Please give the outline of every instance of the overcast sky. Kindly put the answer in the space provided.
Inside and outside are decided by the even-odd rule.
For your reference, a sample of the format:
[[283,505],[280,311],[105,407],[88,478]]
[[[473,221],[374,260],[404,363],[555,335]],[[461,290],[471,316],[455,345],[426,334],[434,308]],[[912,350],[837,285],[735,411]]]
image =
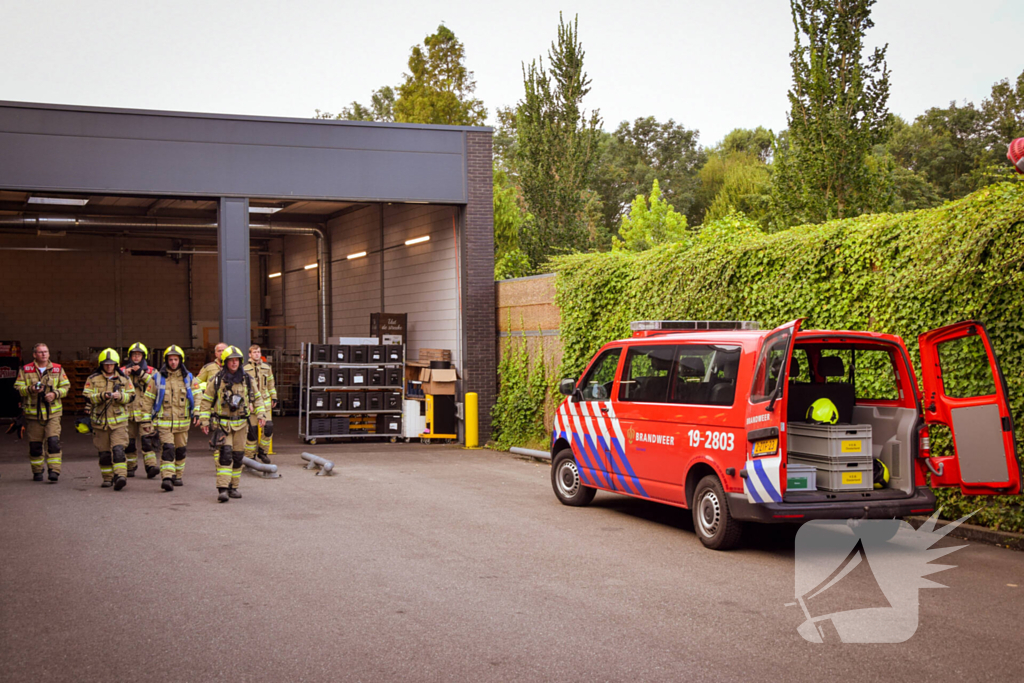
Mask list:
[[[522,95],[521,63],[545,54],[555,35],[560,8],[568,18],[578,13],[586,67],[594,86],[584,105],[600,110],[607,131],[623,120],[652,115],[700,130],[702,144],[712,145],[733,128],[762,125],[777,130],[785,127],[793,32],[787,0],[681,0],[649,3],[520,1],[512,3],[465,2],[326,2],[318,0],[180,0],[157,2],[110,0],[0,0],[0,14],[6,29],[0,48],[0,100],[279,116],[311,117],[317,107],[335,112],[354,99],[366,103],[373,88],[400,83],[412,44],[419,43],[443,21],[466,46],[468,67],[475,72],[479,95],[491,115],[498,106],[513,105]],[[965,99],[980,103],[996,80],[1019,75],[1024,68],[1024,0],[880,0],[874,10],[873,44],[889,43],[888,62],[892,72],[890,110],[910,120],[927,108]]]

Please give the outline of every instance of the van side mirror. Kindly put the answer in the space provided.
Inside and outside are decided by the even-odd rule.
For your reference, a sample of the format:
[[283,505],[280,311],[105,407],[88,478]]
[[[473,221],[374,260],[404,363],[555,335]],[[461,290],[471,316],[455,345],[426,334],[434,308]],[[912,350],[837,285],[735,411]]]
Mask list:
[[560,381],[559,386],[559,392],[565,396],[572,396],[576,388],[576,380],[571,378],[567,378]]

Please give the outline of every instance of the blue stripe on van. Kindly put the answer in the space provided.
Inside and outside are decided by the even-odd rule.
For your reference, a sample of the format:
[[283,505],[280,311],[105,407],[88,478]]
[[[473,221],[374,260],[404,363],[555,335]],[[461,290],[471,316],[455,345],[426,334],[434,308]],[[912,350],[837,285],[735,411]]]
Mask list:
[[617,438],[612,438],[612,442],[635,488],[639,491],[640,495],[647,496],[648,495],[640,483],[626,456],[622,445]]

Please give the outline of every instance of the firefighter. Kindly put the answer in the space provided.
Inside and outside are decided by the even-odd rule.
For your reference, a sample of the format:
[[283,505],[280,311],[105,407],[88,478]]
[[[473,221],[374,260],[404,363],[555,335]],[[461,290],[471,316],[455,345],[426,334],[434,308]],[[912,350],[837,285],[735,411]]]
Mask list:
[[127,462],[127,477],[134,477],[138,466],[137,457],[137,447],[143,454],[145,470],[148,478],[152,479],[160,473],[155,452],[156,434],[150,420],[142,409],[142,395],[156,369],[147,365],[148,348],[139,341],[129,348],[129,363],[121,369],[130,379],[137,391],[132,400],[127,428],[129,440],[126,450]]
[[244,455],[247,443],[256,441],[256,426],[250,424],[249,417],[255,415],[257,426],[263,426],[265,422],[263,399],[253,379],[240,367],[244,356],[236,346],[230,346],[224,350],[221,357],[223,368],[212,380],[208,381],[202,399],[199,417],[204,434],[209,434],[212,426],[213,433],[210,445],[219,447],[216,482],[219,502],[226,502],[231,498],[242,498],[238,490]]
[[[270,463],[269,453],[271,440],[273,433],[272,409],[276,407],[277,395],[272,367],[262,360],[260,345],[252,345],[249,350],[249,362],[244,366],[244,370],[256,381],[257,389],[261,394],[266,414],[266,421],[260,434],[256,455],[261,462]],[[247,451],[252,451],[251,446],[247,443]],[[255,419],[251,417],[250,423]]]
[[128,406],[134,395],[134,388],[130,379],[118,366],[120,354],[108,347],[99,354],[99,367],[86,381],[83,392],[91,407],[90,417],[93,433],[93,442],[98,451],[103,488],[113,486],[115,490],[122,490],[127,482],[127,470],[125,449],[128,444],[127,424],[130,411]]
[[34,481],[43,481],[44,449],[49,481],[57,483],[61,470],[62,456],[60,438],[61,430],[62,400],[69,391],[70,383],[62,367],[49,361],[49,351],[46,343],[37,343],[33,349],[34,362],[20,368],[14,387],[22,397],[24,424],[29,443],[30,462]]
[[146,422],[156,429],[161,447],[161,458],[162,490],[170,492],[176,486],[183,486],[183,474],[187,453],[188,433],[195,405],[195,396],[199,389],[195,379],[184,366],[184,353],[180,347],[173,345],[165,349],[163,366],[153,374],[146,387],[142,403]]
[[[228,345],[222,342],[215,345],[214,355],[214,359],[205,364],[196,377],[200,393],[205,393],[206,384],[216,376],[221,371],[222,367],[221,356]],[[197,415],[194,424],[199,424],[199,419]]]

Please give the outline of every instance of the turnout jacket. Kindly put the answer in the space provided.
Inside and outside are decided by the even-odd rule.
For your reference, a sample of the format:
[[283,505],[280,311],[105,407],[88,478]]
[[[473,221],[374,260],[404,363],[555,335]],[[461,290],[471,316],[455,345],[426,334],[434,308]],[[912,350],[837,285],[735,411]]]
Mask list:
[[255,380],[258,391],[261,393],[266,411],[269,413],[272,406],[271,402],[277,400],[277,395],[274,377],[271,366],[263,361],[254,362],[250,361],[245,364],[243,369],[247,373]]
[[150,419],[145,413],[142,403],[143,393],[157,370],[151,366],[147,366],[144,359],[138,372],[129,372],[130,365],[121,368],[122,372],[131,380],[133,386],[137,390],[130,404],[129,418],[135,422],[148,422]]
[[205,391],[207,383],[219,374],[223,367],[215,361],[211,361],[204,366],[196,377],[197,384],[201,393]]
[[[248,427],[250,414],[258,419],[265,418],[265,405],[252,377],[240,368],[234,377],[225,369],[207,383],[202,396],[199,417],[201,425],[220,429],[226,432],[234,432]],[[234,412],[229,409],[229,401],[232,394],[242,395],[240,408]]]
[[[91,407],[90,420],[93,428],[112,430],[119,426],[127,423],[130,413],[129,405],[134,398],[135,390],[130,378],[118,369],[112,377],[108,378],[100,371],[93,373],[86,381],[83,392]],[[112,399],[104,398],[104,393],[120,391],[121,395],[120,399]]]
[[[34,362],[22,367],[19,371],[14,387],[22,397],[22,408],[26,417],[36,417],[43,420],[53,417],[58,417],[62,415],[62,403],[61,399],[65,397],[70,389],[70,383],[63,369],[59,364],[51,363],[41,372]],[[43,392],[36,394],[28,390],[37,382],[42,382],[44,386]],[[45,394],[52,391],[56,396],[52,403],[47,404],[44,398]]]
[[182,364],[173,372],[165,366],[153,373],[144,391],[138,412],[144,417],[135,419],[140,422],[152,421],[155,427],[169,429],[173,432],[188,431],[192,415],[199,397],[198,383]]

